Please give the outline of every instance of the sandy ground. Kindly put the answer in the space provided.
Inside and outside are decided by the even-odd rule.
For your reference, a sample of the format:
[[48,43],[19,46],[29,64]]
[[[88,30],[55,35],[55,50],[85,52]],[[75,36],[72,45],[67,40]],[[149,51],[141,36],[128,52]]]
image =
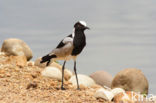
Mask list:
[[66,90],[62,91],[63,90],[60,90],[61,81],[59,81],[49,78],[41,76],[41,74],[40,74],[43,69],[35,66],[18,66],[14,64],[12,64],[2,63],[1,60],[5,60],[0,57],[0,103],[109,103],[102,99],[97,99],[93,96],[95,92],[98,87],[92,87],[88,88],[81,86],[80,85],[81,90],[76,90],[76,88],[71,85],[72,84],[67,81],[65,81],[65,86]]

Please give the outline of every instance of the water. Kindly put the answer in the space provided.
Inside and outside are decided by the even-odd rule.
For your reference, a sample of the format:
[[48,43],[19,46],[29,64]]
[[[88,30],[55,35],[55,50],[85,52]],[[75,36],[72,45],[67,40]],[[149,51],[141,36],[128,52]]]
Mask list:
[[[55,48],[61,39],[72,32],[73,26],[74,23],[79,20],[85,20],[91,29],[91,30],[85,32],[87,37],[87,46],[77,60],[78,72],[84,74],[89,74],[98,70],[104,70],[108,72],[114,76],[117,73],[121,70],[127,68],[136,68],[141,69],[147,78],[149,82],[150,88],[150,93],[156,94],[156,77],[155,73],[156,63],[156,20],[156,0],[120,0],[116,1],[112,0],[95,1],[85,0],[80,0],[76,1],[70,0],[66,1],[56,0],[28,0],[24,1],[18,0],[11,1],[7,0],[0,0],[0,46],[4,39],[13,37],[22,39],[30,46],[33,51],[34,56],[33,60],[44,55],[52,50],[52,48]],[[72,70],[73,66],[73,62],[69,61],[66,66]]]

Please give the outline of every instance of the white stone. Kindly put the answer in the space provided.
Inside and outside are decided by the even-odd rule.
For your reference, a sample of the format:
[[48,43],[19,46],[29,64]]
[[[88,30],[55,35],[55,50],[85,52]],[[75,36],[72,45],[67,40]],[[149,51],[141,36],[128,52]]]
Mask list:
[[41,57],[40,57],[35,60],[34,65],[40,67],[41,68],[45,68],[46,66],[46,62],[44,63],[40,63],[41,59]]
[[51,66],[47,67],[41,72],[42,77],[43,76],[48,77],[54,78],[52,79],[62,80],[62,74],[59,69],[55,67],[49,67]]
[[156,96],[153,97],[154,103],[156,103]]
[[3,64],[0,64],[0,70],[3,66]]
[[35,62],[34,64],[34,61],[28,61],[27,64],[29,66],[34,66]]
[[109,91],[111,91],[111,88],[107,86],[103,86],[103,88]]
[[156,96],[153,96],[154,101],[156,102]]
[[94,97],[98,98],[102,98],[109,101],[113,101],[112,100],[114,96],[114,94],[113,93],[109,91],[104,89],[105,88],[101,88],[99,89],[95,92]]
[[120,93],[126,92],[125,91],[125,90],[121,88],[115,88],[110,91],[114,94],[114,96]]
[[[81,84],[87,87],[88,87],[92,86],[96,84],[94,80],[88,76],[81,74],[76,75],[78,76],[79,86]],[[75,75],[73,76],[68,80],[75,86],[77,85],[76,79],[76,76]]]
[[5,55],[5,53],[4,52],[0,52],[0,55]]
[[149,99],[148,97],[149,101],[154,101],[152,102],[156,103],[156,96],[151,96]]
[[4,41],[2,45],[1,51],[10,56],[10,55],[17,56],[26,56],[27,60],[30,60],[31,59],[33,55],[32,56],[32,52],[29,46],[23,41],[19,39],[13,38],[8,39],[4,40]]
[[122,98],[120,98],[124,101],[128,101],[126,100],[131,101],[130,97],[124,92],[122,93],[124,94]]
[[70,78],[73,76],[73,71],[72,73],[69,69],[65,69],[64,72],[67,73]]

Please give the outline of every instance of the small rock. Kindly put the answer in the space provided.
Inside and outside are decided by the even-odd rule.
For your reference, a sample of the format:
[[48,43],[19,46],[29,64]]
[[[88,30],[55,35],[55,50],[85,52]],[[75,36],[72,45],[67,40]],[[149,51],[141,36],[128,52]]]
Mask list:
[[97,84],[93,85],[92,84],[91,88],[96,89],[102,88],[102,86]]
[[34,78],[36,78],[40,75],[36,73],[30,75]]
[[[47,62],[43,63],[40,63],[41,59],[41,57],[39,57],[39,58],[35,60],[34,65],[40,67],[41,68],[43,68],[48,67],[46,66]],[[59,64],[55,62],[50,62],[49,66],[54,67],[55,67],[61,70],[62,68],[63,67]]]
[[5,62],[8,64],[14,64],[18,66],[26,66],[27,64],[27,60],[25,56],[9,56],[9,57]]
[[154,103],[156,103],[156,96],[153,96],[153,99]]
[[102,70],[101,71],[97,71],[91,74],[90,77],[98,84],[102,86],[104,86],[111,87],[111,83],[113,79],[112,75],[111,75],[108,73]]
[[43,76],[48,77],[54,78],[52,79],[62,80],[62,74],[59,69],[55,67],[49,67],[51,66],[47,67],[41,72],[42,77]]
[[148,92],[148,82],[146,78],[142,72],[140,71],[142,70],[131,68],[127,69],[125,69],[119,72],[114,78],[112,82],[112,83],[111,87],[114,88],[122,88],[127,91],[130,91],[139,92],[143,94],[147,94]]
[[107,87],[108,86],[103,86],[103,88],[109,91],[111,91],[111,88]]
[[73,75],[73,74],[69,69],[65,69],[64,72],[64,76],[65,80],[69,80]]
[[4,41],[2,45],[1,51],[6,53],[6,54],[10,56],[10,55],[17,56],[26,56],[27,60],[30,60],[32,57],[32,52],[28,45],[23,41],[19,39],[12,38],[4,40]]
[[147,99],[153,103],[156,103],[156,96],[151,96]]
[[[87,87],[81,84],[79,85],[81,89],[82,90],[88,89],[87,88]],[[77,87],[76,86],[76,88],[77,88]]]
[[[64,76],[65,80],[69,80],[71,77],[72,75],[73,77],[73,74],[70,70],[65,68],[64,71]],[[53,62],[50,64],[50,66],[58,68],[62,73],[62,67],[59,63]]]
[[146,100],[141,94],[136,93],[132,91],[128,91],[126,92],[120,93],[113,98],[115,99],[113,99],[115,103],[150,103],[147,101]]
[[37,88],[37,84],[35,83],[30,83],[28,84],[26,89],[35,88]]
[[41,68],[45,68],[46,67],[46,63],[40,63],[41,59],[41,57],[37,59],[36,59],[34,63],[35,66],[37,66]]
[[34,66],[34,61],[28,61],[27,64],[29,66]]
[[110,91],[115,95],[113,96],[115,96],[120,93],[126,92],[125,91],[125,90],[121,88],[115,88]]
[[0,51],[0,56],[4,56],[5,54],[5,53]]
[[[72,75],[73,77],[73,74],[70,70],[65,68],[64,71],[64,78],[65,80],[69,80],[71,77]],[[60,64],[56,62],[52,62],[50,65],[50,66],[58,68],[62,73],[62,65],[60,65]]]
[[113,100],[115,103],[133,103],[133,101],[131,101],[128,95],[124,92],[125,93],[121,93],[115,96]]
[[156,96],[153,96],[153,99],[155,103],[156,103]]
[[[65,80],[69,80],[71,77],[72,75],[73,77],[73,74],[70,70],[65,68],[64,73],[64,78]],[[34,65],[39,67],[44,68],[46,67],[46,63],[40,63],[41,59],[42,58],[39,58],[35,61]],[[52,67],[54,67],[58,69],[62,72],[62,66],[59,64],[55,62],[52,62],[52,64],[51,62],[49,66]]]
[[101,88],[99,89],[95,92],[94,97],[98,98],[102,98],[108,101],[112,101],[113,97],[114,97],[113,93],[109,91],[104,89],[105,88]]
[[[81,74],[76,75],[78,76],[79,86],[81,84],[87,87],[89,87],[95,85],[95,83],[93,79],[88,76]],[[76,77],[75,75],[73,76],[69,79],[69,83],[70,82],[75,86],[77,86]]]
[[50,66],[55,67],[62,71],[62,66],[58,63],[56,63],[55,61],[51,63]]

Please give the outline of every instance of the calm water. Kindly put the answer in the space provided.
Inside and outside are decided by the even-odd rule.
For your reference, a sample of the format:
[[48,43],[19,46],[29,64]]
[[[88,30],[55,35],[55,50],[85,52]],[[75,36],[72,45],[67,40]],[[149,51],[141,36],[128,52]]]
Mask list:
[[[84,74],[89,74],[98,70],[104,70],[108,72],[114,76],[117,73],[121,70],[127,68],[138,68],[142,70],[147,78],[149,82],[150,86],[150,92],[156,94],[156,74],[155,76],[156,70],[156,9],[156,0],[106,0],[100,1],[80,0],[76,1],[70,0],[66,1],[58,0],[24,0],[26,1],[16,0],[12,1],[8,0],[0,0],[0,46],[4,39],[13,37],[22,39],[30,46],[33,51],[34,56],[33,60],[39,57],[44,55],[52,50],[52,48],[55,48],[59,41],[67,35],[72,33],[73,25],[76,21],[81,20],[85,20],[91,29],[90,31],[86,31],[87,41],[87,45],[82,54],[78,57],[77,64],[78,68],[78,72]],[[66,66],[72,70],[73,66],[73,62],[71,60]]]

